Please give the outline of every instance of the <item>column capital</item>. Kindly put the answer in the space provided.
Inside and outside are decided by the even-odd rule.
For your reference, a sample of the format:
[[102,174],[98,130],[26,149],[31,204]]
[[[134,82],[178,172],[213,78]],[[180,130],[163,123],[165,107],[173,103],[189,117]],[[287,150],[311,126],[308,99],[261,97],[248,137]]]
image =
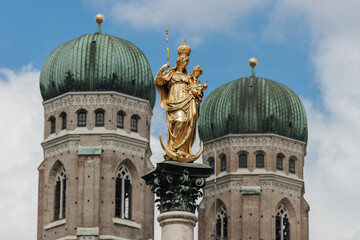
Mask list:
[[202,192],[200,191],[205,185],[205,178],[209,177],[213,169],[207,165],[195,163],[186,163],[174,161],[168,161],[166,160],[157,164],[157,167],[142,177],[150,187],[151,191],[155,193],[157,198],[154,202],[157,202],[157,206],[161,213],[173,211],[181,211],[194,213],[198,205],[195,200],[202,196]]

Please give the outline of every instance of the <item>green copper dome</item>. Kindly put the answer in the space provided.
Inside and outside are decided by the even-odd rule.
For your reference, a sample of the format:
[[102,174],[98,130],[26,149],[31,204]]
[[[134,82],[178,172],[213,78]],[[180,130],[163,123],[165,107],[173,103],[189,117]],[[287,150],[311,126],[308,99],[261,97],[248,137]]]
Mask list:
[[211,93],[202,104],[198,125],[200,138],[205,142],[220,137],[230,134],[272,133],[302,141],[307,142],[307,122],[306,113],[303,105],[298,96],[290,89],[284,85],[271,80],[259,77],[244,77],[222,85]]
[[106,34],[102,34],[101,30],[97,33],[84,35],[63,44],[54,50],[47,59],[42,68],[40,76],[40,87],[42,96],[44,101],[68,92],[91,91],[115,91],[148,100],[153,108],[154,107],[156,95],[151,68],[145,56],[142,51],[129,41]]

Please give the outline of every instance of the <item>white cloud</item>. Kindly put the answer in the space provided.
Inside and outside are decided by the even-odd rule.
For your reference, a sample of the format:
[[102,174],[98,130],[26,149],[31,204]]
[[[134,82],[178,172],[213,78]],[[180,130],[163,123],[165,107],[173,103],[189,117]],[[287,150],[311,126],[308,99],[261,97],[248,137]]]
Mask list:
[[278,1],[272,20],[267,29],[276,29],[271,32],[287,32],[283,28],[288,28],[287,21],[292,19],[294,15],[299,17],[308,28],[311,34],[312,46],[309,50],[309,54],[315,67],[315,80],[319,85],[321,93],[321,103],[305,100],[309,126],[309,132],[308,155],[306,159],[305,171],[306,197],[310,205],[310,239],[323,239],[336,240],[347,239],[354,240],[359,239],[360,231],[360,219],[356,213],[360,212],[360,207],[358,203],[360,199],[360,189],[358,185],[360,181],[360,166],[359,155],[357,151],[360,145],[360,99],[359,94],[360,80],[360,32],[358,28],[354,28],[354,24],[360,21],[358,10],[360,6],[360,1],[346,1],[342,2],[334,1],[316,0],[314,1]]
[[310,204],[310,237],[313,239],[328,239],[332,240],[345,239],[357,240],[356,234],[356,230],[360,228],[360,219],[354,213],[360,212],[360,207],[357,203],[360,198],[360,194],[358,184],[360,181],[360,175],[356,173],[360,172],[360,163],[358,159],[357,149],[360,144],[360,140],[356,133],[357,125],[347,123],[348,119],[341,119],[341,117],[335,116],[331,113],[327,114],[313,108],[311,104],[307,103],[306,105],[309,123],[309,134],[308,155],[306,159],[305,172],[306,198]]
[[290,19],[294,16],[303,16],[303,24],[308,24],[312,32],[312,37],[316,44],[319,44],[322,39],[331,36],[340,35],[359,36],[360,30],[354,27],[353,23],[358,22],[359,18],[358,11],[360,6],[358,1],[354,0],[349,0],[341,2],[334,0],[307,0],[303,1],[291,0],[278,0],[275,11],[273,15],[274,18],[281,18],[287,21],[290,17]]
[[233,0],[222,1],[218,0],[199,0],[195,1],[189,0],[178,1],[174,0],[157,0],[149,1],[145,0],[133,1],[120,0],[122,1],[104,0],[105,1],[88,0],[83,0],[85,2],[90,3],[97,9],[101,9],[112,18],[122,23],[126,23],[133,27],[141,29],[154,29],[163,30],[168,27],[171,33],[176,33],[189,39],[195,44],[202,41],[203,35],[208,32],[213,31],[221,32],[228,31],[233,31],[236,23],[240,19],[244,19],[249,18],[250,13],[255,9],[260,9],[265,5],[266,1],[262,0],[245,1]]
[[36,239],[37,217],[37,183],[38,179],[36,167],[42,162],[42,150],[40,144],[42,139],[43,125],[43,113],[41,103],[41,98],[39,88],[39,71],[29,66],[25,66],[19,71],[15,71],[8,69],[0,69],[0,103],[1,121],[0,130],[1,134],[0,143],[2,153],[0,173],[0,211],[2,216],[2,221],[0,225],[0,230],[2,234],[2,238],[11,240],[22,239]]
[[[358,150],[360,143],[360,98],[358,94],[360,87],[360,29],[356,25],[360,19],[358,12],[360,2],[354,1],[316,0],[310,1],[286,0],[278,0],[274,9],[269,13],[270,19],[269,26],[264,32],[266,37],[274,36],[282,41],[292,40],[288,34],[294,33],[293,28],[311,32],[312,48],[308,50],[316,70],[314,78],[320,86],[322,102],[318,103],[305,100],[309,125],[309,142],[305,168],[306,197],[310,205],[310,239],[349,240],[357,240],[360,236],[360,219],[357,215],[360,210],[360,193],[358,185],[360,181],[360,164]],[[0,143],[3,154],[0,171],[0,211],[4,217],[0,228],[3,239],[35,239],[36,234],[37,196],[37,171],[35,167],[42,161],[41,143],[43,130],[43,115],[38,83],[39,71],[28,66],[18,71],[7,69],[0,69],[0,110],[2,114]],[[101,2],[101,7],[110,13],[112,18],[138,28],[162,29],[166,26],[175,30],[180,34],[196,34],[197,41],[201,41],[201,35],[211,31],[226,32],[246,17],[256,8],[262,8],[265,1],[259,0],[250,2],[233,0],[229,1],[168,1],[164,0],[144,1],[108,1]],[[162,160],[162,152],[157,135],[161,130],[164,136],[164,115],[157,104],[154,111],[151,143],[154,163]]]

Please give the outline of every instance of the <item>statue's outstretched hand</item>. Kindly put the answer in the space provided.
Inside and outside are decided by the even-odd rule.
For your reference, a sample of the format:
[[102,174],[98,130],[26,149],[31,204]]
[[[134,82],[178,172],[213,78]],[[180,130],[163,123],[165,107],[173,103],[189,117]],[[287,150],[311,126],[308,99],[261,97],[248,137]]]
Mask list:
[[163,78],[164,74],[164,70],[169,68],[170,67],[170,63],[167,63],[163,65],[159,70],[154,80],[155,85],[160,86],[164,85],[165,84],[165,80]]
[[160,69],[161,71],[165,71],[164,70],[169,68],[170,67],[170,63],[167,63],[163,65]]

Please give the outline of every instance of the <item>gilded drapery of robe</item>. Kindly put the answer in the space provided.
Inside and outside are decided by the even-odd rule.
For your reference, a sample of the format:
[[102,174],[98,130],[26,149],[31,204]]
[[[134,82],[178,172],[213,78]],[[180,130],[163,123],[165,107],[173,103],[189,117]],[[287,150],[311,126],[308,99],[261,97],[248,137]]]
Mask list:
[[194,155],[191,152],[191,148],[194,143],[196,135],[196,125],[199,115],[199,108],[194,96],[190,90],[190,75],[187,73],[176,72],[175,69],[169,69],[166,73],[158,73],[155,79],[155,84],[159,94],[161,107],[166,110],[167,126],[167,144],[169,149],[184,156]]

